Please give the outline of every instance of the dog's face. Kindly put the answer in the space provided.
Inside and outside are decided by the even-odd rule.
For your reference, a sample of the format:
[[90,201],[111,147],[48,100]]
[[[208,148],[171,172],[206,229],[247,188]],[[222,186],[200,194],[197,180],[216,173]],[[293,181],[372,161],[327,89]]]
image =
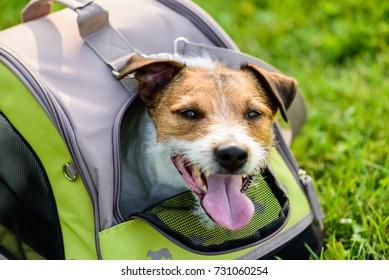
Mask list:
[[133,72],[139,83],[139,96],[147,106],[151,118],[155,124],[158,144],[169,150],[173,162],[181,175],[194,194],[198,197],[201,205],[209,216],[218,224],[230,230],[236,230],[248,224],[254,212],[254,205],[244,194],[250,176],[265,167],[272,144],[272,127],[278,108],[286,120],[285,110],[293,100],[296,90],[296,83],[294,79],[278,74],[267,72],[253,65],[244,65],[238,70],[215,64],[209,67],[188,67],[176,61],[163,61],[137,57],[133,57],[119,75],[119,79]]

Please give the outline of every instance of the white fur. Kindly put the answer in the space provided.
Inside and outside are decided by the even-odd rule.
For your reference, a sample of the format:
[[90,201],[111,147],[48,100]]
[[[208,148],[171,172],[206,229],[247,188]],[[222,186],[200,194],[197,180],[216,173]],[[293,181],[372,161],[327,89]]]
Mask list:
[[[157,143],[155,127],[146,110],[145,108],[140,111],[136,109],[126,125],[128,136],[121,140],[126,142],[122,147],[123,151],[122,160],[122,167],[123,177],[121,199],[121,210],[127,215],[134,212],[143,210],[153,204],[189,189],[187,185],[172,162],[171,156],[178,154],[182,155],[193,164],[199,166],[202,170],[215,173],[220,171],[217,163],[214,159],[214,151],[215,145],[221,144],[225,145],[232,144],[245,147],[249,152],[248,160],[240,174],[251,174],[257,169],[264,166],[267,158],[266,149],[249,136],[245,128],[237,125],[227,128],[220,125],[216,125],[210,129],[211,133],[194,141],[188,141],[176,139],[171,139],[163,143]],[[194,212],[205,217],[201,207]],[[206,217],[204,221],[210,219]]]
[[164,60],[173,60],[181,63],[184,64],[189,67],[201,67],[208,68],[212,69],[216,67],[217,63],[212,59],[208,53],[204,53],[200,56],[190,56],[192,55],[183,56],[179,54],[175,53],[176,54],[164,53],[157,53],[159,54],[155,54],[144,56],[151,59]]
[[[161,143],[157,143],[155,126],[143,105],[139,104],[133,108],[123,125],[124,129],[121,140],[122,157],[122,187],[120,195],[121,203],[121,211],[125,217],[135,212],[144,210],[151,205],[189,189],[171,160],[172,155],[179,155],[208,173],[220,173],[220,167],[214,157],[214,151],[217,145],[233,145],[244,147],[248,152],[248,159],[246,164],[239,170],[239,174],[250,174],[265,166],[267,156],[266,147],[262,146],[251,137],[250,137],[246,128],[236,123],[227,127],[223,124],[215,124],[209,129],[210,133],[194,141],[187,141],[173,138]],[[213,68],[218,64],[207,55],[200,57],[184,57],[176,55],[170,55],[158,54],[149,58],[160,59],[173,59],[190,66]],[[210,220],[200,206],[193,211],[203,217],[206,226],[212,227],[215,222],[205,222]],[[225,100],[222,105],[222,115],[228,124],[228,104]]]

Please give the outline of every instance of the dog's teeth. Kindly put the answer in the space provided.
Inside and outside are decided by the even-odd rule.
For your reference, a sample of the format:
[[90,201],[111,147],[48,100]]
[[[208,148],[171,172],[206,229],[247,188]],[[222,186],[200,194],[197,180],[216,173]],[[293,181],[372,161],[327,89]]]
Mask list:
[[211,173],[208,169],[205,173],[205,176],[208,177],[209,177]]
[[195,177],[199,177],[201,175],[200,170],[200,168],[196,166],[196,168],[195,166],[193,170],[193,174]]
[[201,177],[198,176],[194,178],[197,185],[200,186],[203,184],[202,179],[201,181]]
[[202,188],[203,191],[206,192],[208,191],[208,189],[206,185],[203,185]]

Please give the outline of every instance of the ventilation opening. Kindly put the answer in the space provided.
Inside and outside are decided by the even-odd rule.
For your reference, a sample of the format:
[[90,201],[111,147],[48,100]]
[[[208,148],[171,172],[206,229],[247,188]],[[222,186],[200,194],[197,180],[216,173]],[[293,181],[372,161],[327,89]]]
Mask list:
[[286,195],[269,170],[265,170],[264,174],[259,174],[255,175],[246,193],[253,203],[255,207],[255,211],[251,222],[243,228],[235,231],[230,231],[219,226],[208,227],[193,210],[196,205],[196,200],[190,190],[168,199],[151,207],[147,210],[141,213],[136,213],[131,218],[140,218],[147,221],[159,230],[167,237],[177,244],[188,248],[197,253],[214,254],[221,253],[225,253],[241,249],[261,243],[277,233],[286,225],[289,217],[289,202]]
[[28,144],[10,123],[4,115],[0,112],[0,253],[11,259],[64,259],[64,251],[61,230],[54,197],[45,171],[39,159]]

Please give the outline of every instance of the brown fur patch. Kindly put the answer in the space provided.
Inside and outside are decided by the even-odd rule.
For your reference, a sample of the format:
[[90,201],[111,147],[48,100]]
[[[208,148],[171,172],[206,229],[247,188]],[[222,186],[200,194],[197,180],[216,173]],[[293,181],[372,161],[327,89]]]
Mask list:
[[[174,138],[193,141],[209,133],[215,123],[227,128],[237,125],[245,127],[251,137],[267,146],[271,146],[271,129],[277,107],[262,89],[252,74],[246,71],[233,70],[218,65],[215,69],[201,68],[183,68],[171,82],[159,94],[159,101],[148,111],[156,126],[158,141],[163,141],[169,138]],[[190,109],[198,114],[197,119],[190,119],[183,117],[181,113]],[[258,118],[252,119],[248,118],[250,110],[262,114]]]

